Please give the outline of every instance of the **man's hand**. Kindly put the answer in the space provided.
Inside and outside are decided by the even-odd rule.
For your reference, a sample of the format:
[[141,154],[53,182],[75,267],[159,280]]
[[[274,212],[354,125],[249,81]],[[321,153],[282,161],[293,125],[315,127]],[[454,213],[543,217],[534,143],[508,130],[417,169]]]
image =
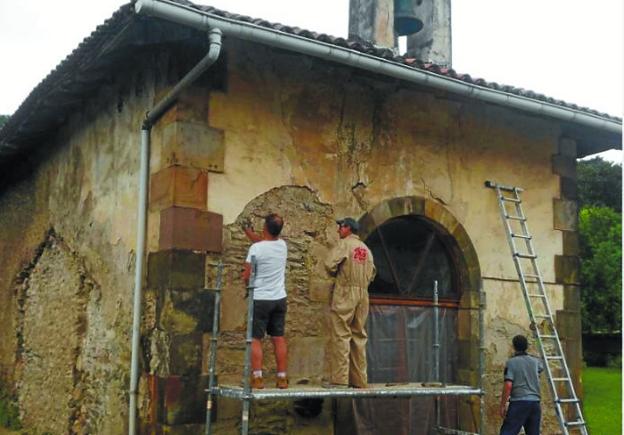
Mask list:
[[499,413],[502,419],[503,417],[503,420],[506,416],[507,411],[507,407],[506,404],[501,404],[500,406]]

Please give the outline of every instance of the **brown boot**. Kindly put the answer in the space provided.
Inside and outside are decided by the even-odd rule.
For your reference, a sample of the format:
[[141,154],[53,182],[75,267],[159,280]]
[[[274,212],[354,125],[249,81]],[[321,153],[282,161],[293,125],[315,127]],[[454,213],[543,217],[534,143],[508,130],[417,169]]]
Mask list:
[[250,387],[253,389],[263,389],[264,387],[263,377],[261,376],[256,377],[252,376],[250,380]]
[[276,379],[276,388],[281,389],[287,389],[289,384],[288,379],[287,377],[279,377],[279,375]]

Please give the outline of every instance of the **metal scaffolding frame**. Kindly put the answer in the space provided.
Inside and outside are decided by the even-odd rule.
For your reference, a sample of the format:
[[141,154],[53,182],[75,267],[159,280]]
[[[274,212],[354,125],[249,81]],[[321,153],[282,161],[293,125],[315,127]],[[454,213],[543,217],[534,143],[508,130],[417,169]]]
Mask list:
[[[329,389],[318,386],[303,385],[286,389],[269,388],[253,390],[250,385],[253,306],[254,283],[256,274],[256,264],[255,257],[251,257],[251,274],[247,289],[247,323],[245,356],[243,372],[242,386],[216,385],[216,354],[220,329],[219,324],[222,282],[223,278],[223,262],[218,264],[215,288],[205,288],[204,290],[214,292],[215,296],[213,326],[210,342],[209,367],[209,387],[206,391],[207,397],[205,435],[213,434],[212,413],[216,397],[242,400],[241,435],[247,435],[249,430],[249,420],[251,401],[320,398],[391,398],[423,396],[435,396],[436,431],[441,434],[483,435],[484,423],[484,393],[483,388],[484,366],[484,340],[483,313],[485,301],[481,282],[479,288],[479,306],[478,311],[479,333],[479,373],[477,386],[453,385],[446,385],[439,382],[439,360],[438,313],[439,309],[437,280],[434,285],[434,339],[433,350],[435,363],[433,369],[434,382],[426,383],[380,384],[371,384],[366,388],[359,389],[351,388],[333,388]],[[445,396],[479,396],[480,402],[478,433],[468,432],[440,426],[440,416],[439,398]]]

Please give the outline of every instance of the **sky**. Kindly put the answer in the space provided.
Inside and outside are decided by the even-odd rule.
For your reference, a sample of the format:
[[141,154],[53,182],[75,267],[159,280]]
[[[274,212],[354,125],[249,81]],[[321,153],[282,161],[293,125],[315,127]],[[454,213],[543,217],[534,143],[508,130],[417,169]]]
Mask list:
[[[624,13],[622,0],[466,0],[452,0],[453,67],[456,71],[487,80],[527,89],[616,116],[622,117],[623,85],[623,29]],[[0,69],[0,114],[12,114],[35,86],[69,54],[79,43],[108,18],[127,0],[0,0],[0,51],[3,60]],[[348,0],[317,0],[311,1],[271,0],[193,0],[199,4],[208,4],[225,10],[346,38],[348,27]],[[608,152],[602,156],[613,161],[623,161],[620,150]]]

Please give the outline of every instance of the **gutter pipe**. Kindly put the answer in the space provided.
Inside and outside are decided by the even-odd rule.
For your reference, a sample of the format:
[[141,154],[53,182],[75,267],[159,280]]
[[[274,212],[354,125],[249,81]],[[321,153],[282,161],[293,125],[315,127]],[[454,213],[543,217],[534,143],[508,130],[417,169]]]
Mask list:
[[487,102],[508,107],[541,116],[545,116],[618,135],[622,135],[622,126],[620,122],[570,108],[566,108],[555,105],[461,81],[450,77],[440,77],[439,75],[376,57],[347,48],[341,47],[250,23],[246,23],[201,11],[192,7],[166,0],[139,0],[134,4],[137,13],[164,19],[186,26],[202,30],[208,27],[221,29],[224,35],[230,36],[304,54],[414,83]]
[[135,278],[133,306],[131,369],[129,391],[129,418],[128,431],[129,435],[136,435],[139,362],[139,352],[142,292],[142,285],[144,272],[148,199],[149,181],[150,135],[152,127],[177,99],[182,90],[191,84],[217,60],[221,51],[221,31],[217,29],[211,29],[207,24],[200,30],[209,31],[210,46],[207,54],[190,72],[177,83],[174,87],[152,110],[147,112],[141,127],[140,170],[139,177],[139,191],[137,219],[137,232],[135,266]]

